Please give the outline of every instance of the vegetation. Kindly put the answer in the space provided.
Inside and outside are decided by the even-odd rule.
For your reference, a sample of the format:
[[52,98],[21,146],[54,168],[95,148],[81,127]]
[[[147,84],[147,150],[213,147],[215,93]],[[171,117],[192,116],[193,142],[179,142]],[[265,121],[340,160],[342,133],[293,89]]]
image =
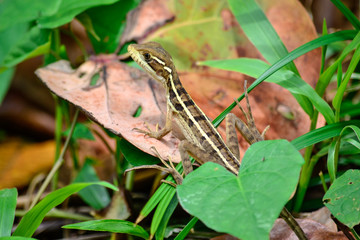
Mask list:
[[[26,212],[16,210],[18,192],[16,188],[0,190],[0,239],[32,239],[36,230],[47,216],[72,219],[79,222],[63,225],[63,229],[71,229],[110,232],[112,239],[116,239],[116,234],[121,233],[145,239],[153,238],[162,239],[166,238],[185,239],[194,227],[205,223],[207,233],[210,229],[220,233],[227,233],[242,239],[267,239],[276,219],[285,205],[293,213],[326,206],[341,224],[341,229],[349,238],[360,239],[355,229],[360,222],[359,205],[360,172],[357,168],[360,164],[360,108],[356,99],[359,86],[358,64],[360,59],[360,20],[339,0],[332,0],[333,4],[338,8],[351,24],[353,29],[328,33],[325,20],[322,35],[289,52],[257,3],[249,0],[228,0],[217,5],[214,9],[222,9],[228,6],[247,37],[266,60],[244,58],[213,60],[206,59],[198,65],[230,71],[239,72],[256,79],[248,88],[249,93],[264,81],[277,84],[291,93],[311,121],[308,132],[290,141],[283,139],[262,141],[250,146],[244,154],[239,174],[235,176],[214,163],[206,163],[185,177],[182,185],[175,187],[163,182],[157,189],[141,210],[137,219],[101,219],[55,208],[76,192],[92,210],[101,210],[114,203],[117,190],[133,191],[134,173],[123,174],[131,167],[158,163],[157,159],[139,150],[123,138],[112,133],[118,131],[110,128],[104,131],[111,140],[116,142],[114,150],[104,137],[100,137],[109,149],[116,163],[116,173],[111,184],[100,180],[94,168],[94,160],[90,158],[80,159],[78,153],[79,139],[93,139],[102,136],[87,123],[77,123],[79,110],[73,110],[70,104],[55,95],[55,162]],[[119,46],[122,33],[129,34],[125,30],[127,12],[138,6],[140,0],[129,0],[53,1],[35,0],[27,5],[23,1],[11,0],[0,2],[0,102],[4,99],[16,67],[20,62],[42,55],[45,67],[59,60],[69,60],[68,52],[60,37],[65,34],[80,46],[83,61],[91,60],[84,44],[74,32],[70,23],[75,18],[85,28],[93,50],[97,54],[105,53],[123,57],[128,43]],[[321,70],[315,89],[302,79],[297,68],[292,61],[321,46]],[[66,151],[70,153],[74,174],[70,184],[62,187],[59,183],[59,170],[64,162]],[[322,202],[312,205],[306,201],[306,195],[310,187],[321,187]],[[212,122],[218,127],[229,112],[237,106],[235,101]],[[191,215],[177,220],[171,219],[179,203],[184,210]],[[335,81],[336,92],[331,102],[324,101],[324,94]],[[99,84],[99,77],[106,70],[96,70],[91,76],[95,86]],[[150,225],[140,222],[153,212]],[[16,214],[21,218],[15,229],[11,234]],[[191,68],[184,60],[178,68],[187,70]],[[319,116],[323,116],[325,125],[317,127]],[[166,45],[174,35],[159,39]],[[338,46],[339,50],[329,58],[327,54]],[[156,40],[161,34],[154,34],[147,39]],[[175,61],[180,59],[179,52],[175,50]],[[180,12],[175,21],[183,21]],[[181,163],[175,167],[182,174]],[[320,162],[326,162],[326,167],[321,169]],[[46,191],[50,192],[41,200],[41,195]],[[237,100],[241,101],[246,94],[242,94]],[[174,182],[171,175],[165,180]],[[63,132],[63,123],[67,130]],[[182,225],[175,225],[178,220]],[[299,152],[304,149],[303,155]]]

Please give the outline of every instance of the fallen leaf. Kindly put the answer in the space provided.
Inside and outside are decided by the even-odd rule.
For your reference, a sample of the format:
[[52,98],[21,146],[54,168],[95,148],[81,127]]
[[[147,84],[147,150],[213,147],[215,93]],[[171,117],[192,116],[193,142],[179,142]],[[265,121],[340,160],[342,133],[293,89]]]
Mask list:
[[[330,230],[323,225],[313,220],[309,219],[297,219],[297,221],[305,233],[309,240],[347,240],[346,236],[341,232],[334,232]],[[277,219],[275,223],[273,228],[270,233],[270,240],[298,240],[298,238],[285,222],[283,219]]]
[[[88,116],[116,134],[122,136],[138,148],[150,154],[154,154],[150,149],[153,145],[163,157],[170,157],[174,161],[180,161],[180,155],[176,148],[180,141],[170,134],[166,136],[160,141],[147,137],[143,134],[133,130],[135,128],[145,129],[144,123],[154,126],[159,123],[160,126],[163,126],[165,119],[159,106],[165,106],[165,98],[162,87],[156,82],[152,80],[143,72],[135,68],[132,68],[123,63],[117,62],[113,55],[102,55],[86,62],[74,71],[66,61],[60,61],[49,65],[36,71],[38,76],[54,93],[77,106],[85,112]],[[91,78],[101,70],[104,72],[95,87],[90,85]],[[133,116],[140,106],[142,110],[141,114],[138,118]],[[156,98],[153,96],[163,97],[163,99]]]
[[41,173],[49,171],[54,162],[55,144],[53,140],[40,143],[27,143],[17,139],[11,139],[0,144],[0,188],[22,187],[27,185],[35,176]]

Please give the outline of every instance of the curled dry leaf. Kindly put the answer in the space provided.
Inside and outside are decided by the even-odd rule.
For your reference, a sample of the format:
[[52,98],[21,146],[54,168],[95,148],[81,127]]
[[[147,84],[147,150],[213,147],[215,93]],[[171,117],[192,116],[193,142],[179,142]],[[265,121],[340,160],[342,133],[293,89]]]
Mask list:
[[[144,134],[136,132],[132,129],[137,128],[146,130],[144,123],[154,127],[158,123],[161,127],[166,119],[161,110],[165,105],[165,100],[162,86],[158,84],[141,71],[135,68],[130,67],[123,63],[118,62],[114,56],[110,55],[102,55],[86,62],[77,69],[73,70],[68,62],[64,61],[60,61],[47,66],[36,71],[37,76],[47,85],[52,92],[79,107],[91,118],[117,135],[121,136],[143,151],[153,155],[150,147],[155,146],[159,153],[164,157],[169,157],[174,161],[180,161],[180,156],[177,150],[178,139],[169,134],[160,141],[149,137],[144,137]],[[140,117],[133,116],[141,106],[142,110]],[[95,84],[91,86],[91,82],[97,75],[99,78]]]

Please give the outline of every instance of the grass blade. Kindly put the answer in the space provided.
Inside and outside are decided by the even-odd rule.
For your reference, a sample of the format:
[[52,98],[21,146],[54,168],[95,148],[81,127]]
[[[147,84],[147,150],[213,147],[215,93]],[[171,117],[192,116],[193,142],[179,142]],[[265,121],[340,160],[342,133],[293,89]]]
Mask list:
[[353,26],[355,29],[360,30],[360,22],[356,16],[352,13],[350,9],[345,6],[340,0],[331,0],[331,1],[343,14],[349,21]]
[[140,237],[144,239],[148,239],[149,235],[142,227],[138,225],[134,225],[134,223],[123,220],[111,219],[107,219],[105,220],[96,220],[77,223],[63,226],[63,228],[70,229],[88,230],[91,231],[105,231],[115,233],[122,233],[129,234],[135,236]]
[[291,142],[295,147],[298,151],[299,150],[312,145],[320,142],[340,135],[343,128],[347,126],[352,125],[359,127],[360,127],[360,120],[352,120],[350,121],[346,121],[332,124],[316,129],[305,134],[291,141]]
[[[264,72],[261,75],[248,89],[248,93],[250,92],[258,85],[279,69],[283,67],[295,59],[304,54],[319,47],[332,43],[337,41],[350,40],[354,39],[358,31],[352,30],[345,30],[322,36],[307,43],[297,48],[291,52],[283,58],[279,60],[270,67]],[[233,102],[230,106],[221,113],[213,122],[214,126],[218,126],[229,112],[236,106],[236,102]],[[244,93],[238,99],[240,102],[244,97]]]
[[[268,78],[265,80],[268,82],[272,82],[277,84],[281,86],[290,91],[293,95],[295,94],[298,96],[305,96],[305,98],[310,100],[317,110],[322,113],[328,123],[333,123],[335,119],[334,113],[328,104],[316,93],[314,89],[297,75],[292,72],[288,70],[280,69]],[[269,66],[264,62],[260,60],[256,59],[243,58],[239,58],[239,59],[221,60],[205,61],[200,64],[221,69],[226,70],[234,71],[243,73],[252,77],[259,77],[261,73],[265,71]]]
[[198,220],[198,218],[194,217],[190,220],[190,221],[184,228],[176,237],[174,240],[181,240],[185,239],[185,238],[193,227],[194,227]]
[[53,208],[60,204],[67,198],[71,195],[75,193],[88,186],[95,184],[104,186],[117,191],[117,188],[109,183],[105,182],[95,182],[93,183],[79,183],[71,184],[63,188],[57,190],[49,194],[42,200],[30,210],[29,210],[21,220],[18,226],[14,232],[13,236],[31,237],[37,228],[41,223],[47,212],[48,212]]
[[11,189],[4,189],[0,191],[0,237],[7,237],[11,235],[11,232],[14,221],[17,198],[17,191],[16,187]]

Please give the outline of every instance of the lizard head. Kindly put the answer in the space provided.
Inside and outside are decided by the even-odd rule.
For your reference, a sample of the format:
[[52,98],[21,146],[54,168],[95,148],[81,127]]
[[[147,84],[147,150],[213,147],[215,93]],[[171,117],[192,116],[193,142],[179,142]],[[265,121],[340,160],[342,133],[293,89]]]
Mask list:
[[142,44],[132,44],[128,46],[128,51],[135,62],[141,66],[148,74],[156,80],[165,85],[173,74],[175,74],[175,69],[172,58],[168,52],[164,50],[160,44],[155,42],[149,42]]

